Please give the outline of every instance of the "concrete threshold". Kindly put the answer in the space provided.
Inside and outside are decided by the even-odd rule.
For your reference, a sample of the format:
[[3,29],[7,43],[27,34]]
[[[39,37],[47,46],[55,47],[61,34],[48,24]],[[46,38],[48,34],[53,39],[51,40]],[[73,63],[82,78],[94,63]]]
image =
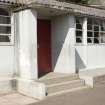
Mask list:
[[100,85],[105,84],[105,68],[98,68],[96,69],[92,69],[84,71],[80,71],[79,74],[80,79],[81,79],[85,80],[85,84],[93,88],[94,87],[98,84],[102,84]]

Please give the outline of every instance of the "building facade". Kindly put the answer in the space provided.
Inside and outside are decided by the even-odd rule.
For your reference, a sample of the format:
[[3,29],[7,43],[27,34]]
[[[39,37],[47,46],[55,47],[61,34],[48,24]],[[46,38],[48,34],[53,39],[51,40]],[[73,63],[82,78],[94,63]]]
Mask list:
[[42,1],[44,0],[31,0],[24,2],[24,5],[18,2],[12,1],[1,1],[0,16],[0,79],[0,93],[6,93],[15,90],[17,90],[22,93],[34,97],[45,97],[45,85],[42,83],[34,82],[42,75],[51,72],[69,74],[73,74],[78,73],[82,71],[90,70],[98,68],[105,68],[105,60],[104,62],[105,54],[105,10],[96,7],[80,5],[69,3],[50,0]]

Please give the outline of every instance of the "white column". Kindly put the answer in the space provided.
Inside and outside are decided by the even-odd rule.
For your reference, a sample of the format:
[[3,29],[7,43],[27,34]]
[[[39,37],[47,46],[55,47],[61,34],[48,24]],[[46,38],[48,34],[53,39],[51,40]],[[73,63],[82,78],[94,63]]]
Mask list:
[[37,14],[35,10],[27,9],[25,10],[24,10],[20,12],[19,13],[19,71],[20,69],[19,73],[21,78],[28,79],[36,79],[38,77],[37,60]]
[[83,44],[86,45],[87,45],[87,18],[84,18],[83,23]]
[[88,62],[88,56],[87,51],[88,53],[87,42],[87,19],[86,16],[83,20],[83,43],[84,47],[83,50],[84,54],[83,52],[85,66],[87,66]]

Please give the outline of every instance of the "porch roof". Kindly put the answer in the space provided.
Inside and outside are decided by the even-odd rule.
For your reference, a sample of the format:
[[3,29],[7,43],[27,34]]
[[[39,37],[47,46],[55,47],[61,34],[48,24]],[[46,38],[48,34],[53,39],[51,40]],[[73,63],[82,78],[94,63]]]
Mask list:
[[0,3],[16,3],[16,0],[0,0]]
[[27,3],[29,7],[37,8],[38,7],[42,7],[40,6],[45,7],[52,8],[61,10],[65,10],[69,12],[71,12],[77,14],[87,15],[92,16],[105,18],[105,9],[102,9],[97,7],[84,5],[77,4],[64,2],[60,2],[56,0],[27,0]]
[[83,5],[71,3],[63,2],[58,1],[60,0],[0,0],[0,3],[4,3],[15,4],[24,4],[28,7],[33,8],[41,8],[39,7],[43,8],[41,7],[45,8],[43,7],[47,8],[51,8],[56,10],[67,11],[69,14],[69,12],[72,13],[82,15],[99,17],[105,18],[105,9],[98,8],[98,7]]

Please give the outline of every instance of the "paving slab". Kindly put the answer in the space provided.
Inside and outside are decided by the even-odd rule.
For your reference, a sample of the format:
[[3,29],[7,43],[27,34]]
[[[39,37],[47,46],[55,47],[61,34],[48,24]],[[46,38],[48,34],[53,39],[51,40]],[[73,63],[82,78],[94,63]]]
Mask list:
[[101,85],[98,85],[94,88],[89,88],[74,92],[70,92],[69,94],[69,92],[65,94],[55,96],[49,97],[48,96],[45,100],[37,102],[33,104],[29,104],[32,105],[105,105],[105,84]]
[[35,103],[39,100],[31,98],[18,93],[10,93],[12,94],[8,94],[2,95],[0,97],[0,105],[26,105]]

